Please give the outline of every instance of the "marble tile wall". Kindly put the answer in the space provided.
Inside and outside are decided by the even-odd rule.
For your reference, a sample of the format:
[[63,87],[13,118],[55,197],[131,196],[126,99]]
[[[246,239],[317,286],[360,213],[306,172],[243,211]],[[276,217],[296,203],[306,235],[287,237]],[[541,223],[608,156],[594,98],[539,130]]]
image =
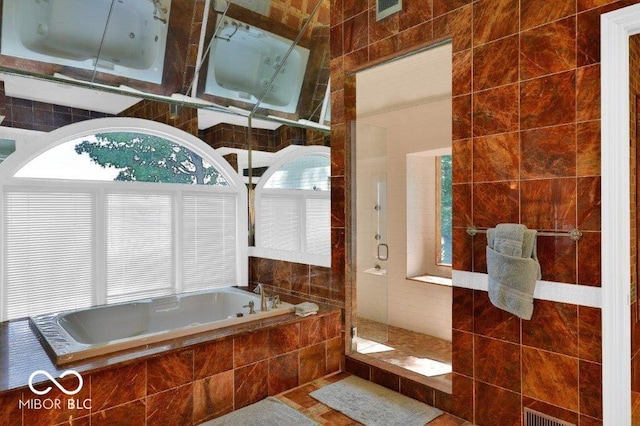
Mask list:
[[149,100],[142,100],[119,114],[120,117],[129,117],[146,119],[170,125],[198,137],[198,124],[197,109],[179,106],[175,114],[171,112],[171,105],[168,103]]
[[[23,425],[89,424],[124,424],[147,425],[166,424],[185,425],[198,424],[258,401],[268,396],[277,394],[340,370],[342,361],[343,343],[339,310],[302,319],[297,322],[197,345],[181,350],[101,370],[84,377],[85,387],[74,398],[80,401],[90,400],[90,409],[68,409],[39,409],[19,408],[19,401],[34,397],[29,389],[0,394],[0,412],[3,424]],[[55,387],[45,398],[67,400]],[[70,382],[67,388],[72,389],[76,382]]]
[[[355,117],[355,86],[350,72],[401,52],[451,37],[453,48],[454,269],[486,273],[485,236],[472,239],[465,232],[467,226],[490,227],[502,222],[517,222],[542,230],[566,230],[577,226],[585,235],[577,244],[566,238],[540,237],[537,244],[544,280],[600,287],[600,76],[599,15],[639,1],[585,0],[406,0],[403,11],[375,23],[373,3],[350,0],[332,0],[331,22],[332,120],[332,200],[350,200],[350,123]],[[536,314],[529,324],[494,309],[485,292],[454,289],[454,363],[452,411],[477,424],[519,424],[524,405],[584,424],[601,424],[600,310],[553,302],[536,302]],[[332,222],[334,250],[344,253],[349,247],[349,212],[344,202],[334,204]],[[349,260],[342,258],[340,264],[332,263],[332,269],[350,270]],[[346,295],[356,291],[347,283]],[[534,332],[533,323],[543,332]]]

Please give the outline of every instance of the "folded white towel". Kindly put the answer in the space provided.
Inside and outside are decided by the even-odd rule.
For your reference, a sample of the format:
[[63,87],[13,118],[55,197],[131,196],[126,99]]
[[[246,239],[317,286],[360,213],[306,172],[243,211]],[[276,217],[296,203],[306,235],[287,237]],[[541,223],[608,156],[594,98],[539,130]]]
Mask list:
[[521,318],[530,320],[533,312],[533,296],[537,279],[541,278],[540,266],[536,255],[536,230],[528,230],[524,225],[514,224],[500,224],[494,229],[489,229],[487,233],[487,270],[489,277],[489,298],[494,305]]
[[317,313],[319,309],[319,307],[317,304],[309,302],[304,302],[294,306],[295,310],[295,314],[301,316],[305,316],[312,315]]

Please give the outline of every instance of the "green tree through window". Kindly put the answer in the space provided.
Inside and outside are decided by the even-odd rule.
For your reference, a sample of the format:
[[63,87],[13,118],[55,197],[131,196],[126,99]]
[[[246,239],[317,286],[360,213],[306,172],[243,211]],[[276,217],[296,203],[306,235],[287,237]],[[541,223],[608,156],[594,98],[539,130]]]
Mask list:
[[226,181],[215,168],[203,160],[201,156],[182,146],[158,136],[138,133],[120,132],[117,133],[104,133],[96,134],[94,140],[86,139],[76,145],[75,150],[77,154],[87,153],[93,162],[105,168],[115,168],[120,170],[114,181],[128,181],[229,186]]
[[440,156],[440,215],[439,220],[441,241],[440,242],[440,264],[452,265],[452,155]]

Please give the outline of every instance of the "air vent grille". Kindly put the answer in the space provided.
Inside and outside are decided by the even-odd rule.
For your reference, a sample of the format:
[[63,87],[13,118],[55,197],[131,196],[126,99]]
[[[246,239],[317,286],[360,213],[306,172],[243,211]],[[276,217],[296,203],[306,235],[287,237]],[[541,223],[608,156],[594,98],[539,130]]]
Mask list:
[[376,0],[376,22],[392,14],[401,10],[402,8],[402,0]]
[[527,408],[524,408],[524,426],[577,426],[573,423],[570,423],[557,418],[552,417],[543,413]]

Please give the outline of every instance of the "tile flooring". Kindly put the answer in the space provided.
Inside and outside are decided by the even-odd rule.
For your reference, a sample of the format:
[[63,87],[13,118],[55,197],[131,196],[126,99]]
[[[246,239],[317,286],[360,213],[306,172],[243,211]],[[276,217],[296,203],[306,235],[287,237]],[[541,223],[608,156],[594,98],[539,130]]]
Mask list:
[[[321,403],[310,396],[310,393],[322,387],[340,380],[350,375],[342,372],[319,379],[307,384],[283,393],[276,396],[277,398],[291,407],[311,418],[322,425],[343,426],[361,425],[362,424]],[[471,426],[471,423],[447,413],[445,413],[429,423],[429,426]]]
[[[451,342],[432,336],[392,326],[387,326],[380,323],[362,318],[358,318],[358,352],[402,367],[411,369],[421,366],[416,364],[416,360],[431,360],[435,366],[426,366],[425,375],[449,375],[452,359],[452,347]],[[412,371],[420,373],[416,368]],[[383,344],[375,344],[379,341]]]

